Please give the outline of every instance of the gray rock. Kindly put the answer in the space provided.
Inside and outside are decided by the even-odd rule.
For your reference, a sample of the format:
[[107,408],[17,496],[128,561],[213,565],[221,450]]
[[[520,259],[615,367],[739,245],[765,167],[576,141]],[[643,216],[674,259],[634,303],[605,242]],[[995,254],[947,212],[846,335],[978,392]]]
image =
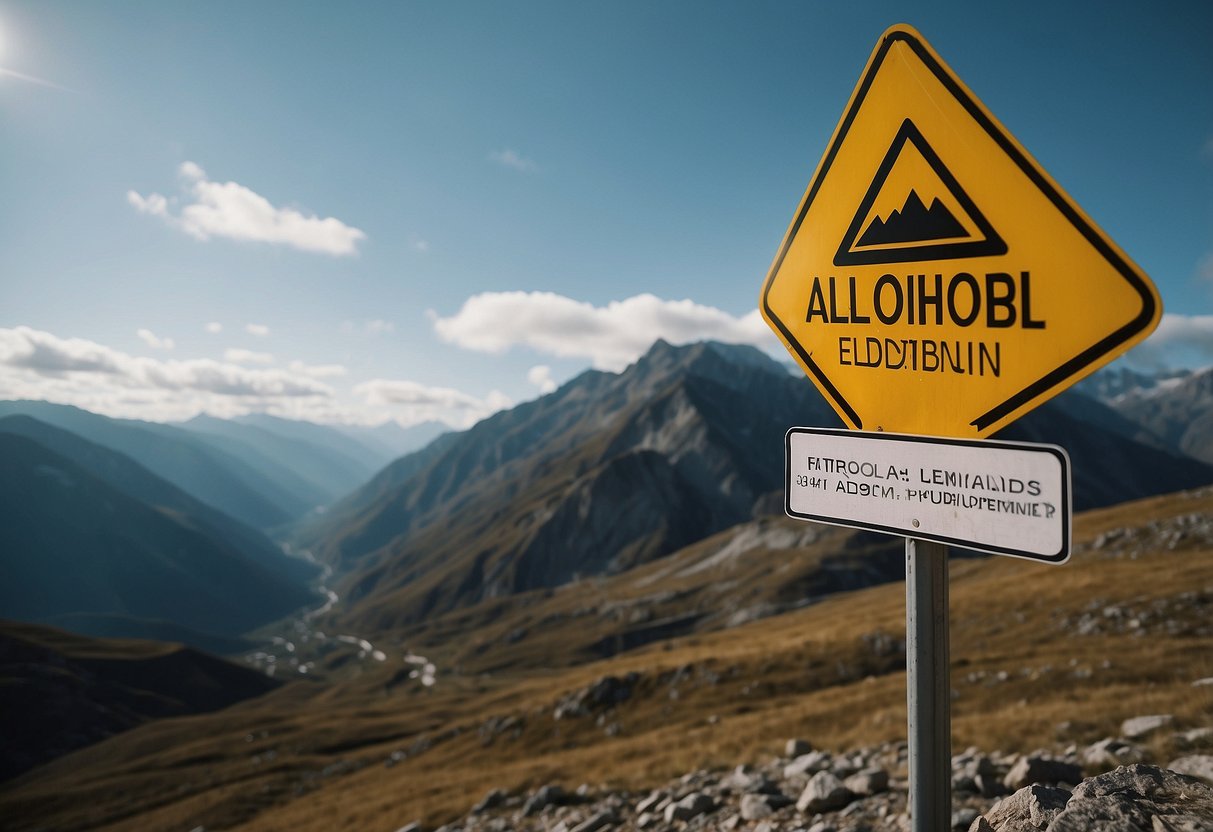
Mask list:
[[499,789],[491,789],[471,810],[471,814],[479,814],[496,808],[503,804],[508,796],[506,791]]
[[757,821],[768,817],[774,813],[774,809],[765,795],[751,794],[745,794],[740,801],[740,814],[742,819],[746,821]]
[[1174,760],[1168,765],[1168,769],[1213,784],[1213,755],[1187,755]]
[[1140,739],[1160,729],[1168,726],[1174,721],[1174,717],[1169,714],[1140,716],[1125,720],[1121,727],[1121,734],[1125,737],[1131,739]]
[[635,807],[635,812],[639,815],[647,813],[656,809],[661,802],[666,799],[668,795],[663,791],[657,790],[652,792],[649,796],[641,800]]
[[972,823],[967,832],[996,832],[986,819],[985,817],[979,815]]
[[550,806],[562,803],[565,799],[565,793],[562,787],[558,785],[545,785],[535,792],[524,804],[522,811],[524,816],[535,814]]
[[832,772],[819,770],[808,782],[796,805],[800,813],[811,814],[842,808],[852,801],[854,796]]
[[666,807],[664,817],[667,823],[677,820],[689,820],[703,814],[710,812],[716,808],[715,800],[707,794],[700,792],[695,792]]
[[412,822],[401,828],[396,832],[421,832],[422,826],[417,822]]
[[789,759],[793,759],[807,754],[813,750],[810,743],[801,739],[789,739],[785,746],[785,757]]
[[798,757],[784,767],[784,779],[802,778],[830,768],[831,757],[828,753],[820,751],[814,751]]
[[835,827],[827,822],[821,821],[808,828],[807,832],[836,832]]
[[849,791],[858,796],[869,796],[881,793],[888,789],[889,781],[888,773],[882,769],[866,769],[845,779],[843,784]]
[[650,828],[660,822],[660,818],[654,814],[649,812],[639,813],[635,823],[636,828],[642,830]]
[[1023,755],[1013,766],[1004,780],[1004,784],[1008,789],[1017,790],[1034,783],[1059,783],[1076,784],[1082,781],[1082,772],[1079,766],[1057,759],[1027,755]]
[[1141,748],[1133,744],[1114,738],[1106,738],[1093,744],[1083,751],[1082,758],[1083,762],[1087,769],[1102,772],[1122,765],[1126,765],[1143,762],[1145,755]]
[[1152,832],[1207,832],[1209,828],[1209,817],[1201,818],[1189,815],[1185,816],[1169,816],[1165,817],[1156,815],[1152,819]]
[[1047,829],[1052,821],[1065,807],[1070,797],[1069,793],[1064,790],[1047,786],[1029,785],[1018,790],[1014,794],[999,801],[985,816],[990,826],[999,832],[1041,832]]
[[618,817],[610,810],[598,812],[577,826],[572,829],[572,832],[597,832],[610,826],[616,825],[620,822]]
[[1048,832],[1089,832],[1093,830],[1112,832],[1150,832],[1160,827],[1153,821],[1161,815],[1162,830],[1174,821],[1182,830],[1189,819],[1203,819],[1196,828],[1208,828],[1209,819],[1213,817],[1213,787],[1191,777],[1147,765],[1131,765],[1086,780],[1075,789],[1065,809],[1048,828]]
[[747,766],[739,766],[721,781],[721,785],[740,793],[753,793],[774,794],[779,793],[779,788],[765,773],[754,771]]

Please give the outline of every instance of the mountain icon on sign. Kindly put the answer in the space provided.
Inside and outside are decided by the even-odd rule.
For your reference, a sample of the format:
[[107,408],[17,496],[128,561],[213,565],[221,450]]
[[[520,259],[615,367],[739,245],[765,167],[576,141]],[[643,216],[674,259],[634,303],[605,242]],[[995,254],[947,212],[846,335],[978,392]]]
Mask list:
[[966,237],[970,235],[937,196],[933,199],[930,208],[926,207],[915,190],[911,189],[910,193],[901,209],[893,211],[886,220],[876,217],[855,245],[866,246]]
[[[885,154],[841,242],[833,260],[835,266],[845,266],[911,262],[924,263],[947,259],[1004,255],[1008,250],[1006,244],[912,121],[907,118],[903,122]],[[931,199],[929,207],[919,194],[927,194]],[[888,206],[899,204],[900,208],[889,211]],[[883,218],[876,210],[887,213]]]

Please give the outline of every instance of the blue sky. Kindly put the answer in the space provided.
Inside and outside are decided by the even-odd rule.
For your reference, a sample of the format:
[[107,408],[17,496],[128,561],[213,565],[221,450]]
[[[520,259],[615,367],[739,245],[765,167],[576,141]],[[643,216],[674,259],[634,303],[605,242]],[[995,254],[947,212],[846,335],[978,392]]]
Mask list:
[[784,356],[755,313],[758,291],[789,220],[878,36],[893,22],[912,23],[1055,178],[1158,284],[1169,315],[1136,360],[1201,367],[1213,362],[1213,6],[1208,2],[967,4],[435,2],[361,3],[0,2],[0,394],[67,401],[114,414],[166,420],[204,409],[223,415],[256,409],[322,420],[445,419],[457,425],[534,396],[590,366],[619,370],[659,335],[675,341],[711,337],[753,343]]

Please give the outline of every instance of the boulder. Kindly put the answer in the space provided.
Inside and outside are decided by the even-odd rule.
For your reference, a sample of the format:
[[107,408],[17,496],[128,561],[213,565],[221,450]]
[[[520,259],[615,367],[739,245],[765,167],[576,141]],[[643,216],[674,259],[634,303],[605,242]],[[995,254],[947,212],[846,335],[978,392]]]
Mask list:
[[757,821],[768,817],[774,813],[774,808],[765,795],[751,794],[745,794],[740,801],[740,817],[746,821]]
[[1171,725],[1174,720],[1173,716],[1169,714],[1159,714],[1134,717],[1123,721],[1121,728],[1121,734],[1128,739],[1140,739],[1160,729]]
[[866,769],[845,779],[843,785],[856,796],[869,796],[881,793],[888,789],[889,781],[888,773],[882,769]]
[[779,793],[779,787],[767,775],[761,772],[754,771],[747,766],[739,766],[721,781],[721,785],[739,793],[751,793],[774,794]]
[[562,787],[558,785],[545,785],[535,792],[524,804],[522,811],[524,816],[535,814],[550,806],[562,803],[565,799],[565,793]]
[[1076,787],[1065,808],[1048,827],[1048,832],[1116,832],[1134,830],[1149,832],[1189,828],[1208,829],[1213,815],[1213,786],[1179,773],[1145,765],[1130,765],[1086,780]]
[[686,821],[712,811],[717,807],[715,801],[710,795],[700,792],[695,792],[666,807],[664,816],[667,823],[677,820]]
[[1010,796],[999,801],[985,816],[990,826],[999,832],[1043,832],[1064,808],[1071,794],[1063,789],[1039,785],[1029,785],[1020,789]]
[[635,812],[639,815],[654,811],[661,811],[659,805],[662,801],[667,799],[668,795],[664,791],[656,790],[636,804]]
[[854,796],[834,774],[828,771],[818,771],[809,781],[796,804],[797,808],[801,813],[810,814],[830,811],[844,807],[852,801]]
[[1076,784],[1082,781],[1082,772],[1079,766],[1062,760],[1032,755],[1023,755],[1015,764],[1004,779],[1004,786],[1015,791],[1031,784],[1042,783],[1057,784],[1059,783]]
[[1085,749],[1082,755],[1082,760],[1087,769],[1102,772],[1123,765],[1128,765],[1142,762],[1145,755],[1141,748],[1133,744],[1114,738],[1106,738],[1097,742]]
[[596,813],[580,824],[573,828],[571,832],[597,832],[610,826],[616,825],[620,822],[618,817],[611,811],[607,810]]
[[1213,784],[1213,755],[1187,755],[1174,760],[1168,765],[1168,769]]
[[784,767],[783,773],[785,779],[802,778],[830,768],[831,764],[831,755],[821,751],[813,751],[798,757]]

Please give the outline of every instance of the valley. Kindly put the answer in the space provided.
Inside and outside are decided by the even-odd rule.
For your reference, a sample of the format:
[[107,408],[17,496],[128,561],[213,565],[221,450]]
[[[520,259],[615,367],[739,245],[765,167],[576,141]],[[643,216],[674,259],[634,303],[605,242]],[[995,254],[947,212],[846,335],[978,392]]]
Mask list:
[[[623,828],[641,828],[638,806],[652,789],[681,799],[706,789],[714,807],[692,818],[665,820],[672,796],[642,828],[757,828],[743,811],[735,766],[768,773],[774,829],[793,829],[813,816],[791,808],[805,783],[780,773],[798,759],[784,745],[801,737],[841,779],[877,765],[892,783],[833,820],[841,829],[898,828],[905,811],[905,614],[903,540],[790,519],[782,514],[782,435],[792,424],[838,424],[810,383],[753,349],[709,343],[678,347],[661,342],[621,373],[587,372],[551,393],[400,455],[376,442],[308,423],[202,420],[171,427],[117,421],[44,403],[0,403],[7,505],[6,574],[13,576],[0,615],[33,623],[5,625],[2,695],[9,707],[35,711],[28,736],[52,736],[67,712],[82,726],[67,738],[11,746],[0,801],[6,829],[291,830],[437,828],[573,828],[605,813]],[[1188,452],[1194,444],[1137,416],[1141,396],[1175,396],[1162,412],[1202,406],[1200,374],[1174,383],[1117,382],[1104,400],[1069,392],[1011,426],[1004,438],[1063,444],[1074,465],[1075,556],[1061,568],[954,550],[951,576],[953,749],[989,755],[1001,778],[1031,753],[1068,760],[1090,778],[1113,767],[1091,747],[1121,741],[1125,719],[1165,713],[1169,729],[1132,745],[1138,763],[1213,752],[1213,465]],[[279,496],[229,515],[214,496],[241,483]],[[989,812],[997,795],[958,791],[957,812]],[[566,796],[526,810],[543,786],[560,786]],[[474,803],[497,790],[492,806],[469,815]],[[192,647],[119,639],[150,636]],[[135,449],[161,448],[141,463]],[[203,459],[212,484],[198,483]]]

